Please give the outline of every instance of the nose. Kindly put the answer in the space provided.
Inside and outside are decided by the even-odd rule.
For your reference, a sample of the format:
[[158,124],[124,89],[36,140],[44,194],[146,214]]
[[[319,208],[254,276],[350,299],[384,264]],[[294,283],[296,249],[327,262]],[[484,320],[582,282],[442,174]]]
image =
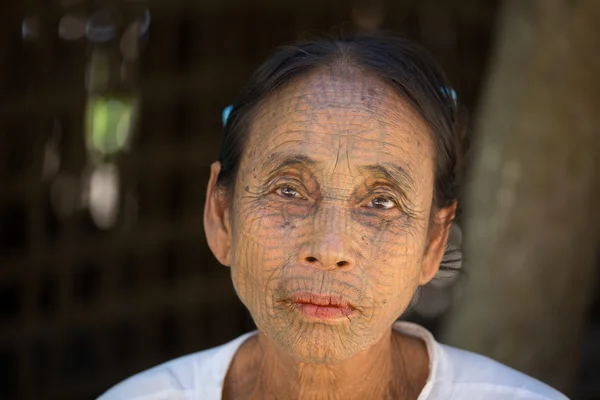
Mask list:
[[302,265],[316,268],[324,270],[349,270],[354,267],[355,261],[349,249],[351,245],[345,242],[350,240],[339,235],[329,234],[326,236],[322,237],[315,241],[311,242],[307,242],[301,245],[299,253],[299,263]]

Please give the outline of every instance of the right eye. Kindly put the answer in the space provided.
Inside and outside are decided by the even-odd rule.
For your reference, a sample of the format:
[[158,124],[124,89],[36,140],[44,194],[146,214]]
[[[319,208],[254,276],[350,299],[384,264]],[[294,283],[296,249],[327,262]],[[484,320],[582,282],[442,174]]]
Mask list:
[[293,186],[287,185],[283,185],[278,187],[275,191],[275,193],[279,195],[281,197],[287,199],[301,199],[305,200],[306,198],[299,193]]

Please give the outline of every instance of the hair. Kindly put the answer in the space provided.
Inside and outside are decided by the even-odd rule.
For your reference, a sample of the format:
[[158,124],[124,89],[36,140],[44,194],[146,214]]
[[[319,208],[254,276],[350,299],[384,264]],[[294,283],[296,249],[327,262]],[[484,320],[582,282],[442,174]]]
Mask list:
[[282,48],[273,54],[256,70],[232,107],[224,128],[224,133],[219,159],[221,170],[217,180],[219,187],[232,191],[254,115],[263,101],[286,85],[305,76],[320,67],[326,66],[343,68],[350,65],[375,75],[384,83],[389,85],[410,104],[429,126],[435,150],[434,206],[438,208],[448,207],[457,200],[460,183],[463,157],[462,146],[462,130],[458,121],[458,102],[442,70],[425,49],[402,37],[379,33],[371,33],[340,37],[324,37],[300,42]]

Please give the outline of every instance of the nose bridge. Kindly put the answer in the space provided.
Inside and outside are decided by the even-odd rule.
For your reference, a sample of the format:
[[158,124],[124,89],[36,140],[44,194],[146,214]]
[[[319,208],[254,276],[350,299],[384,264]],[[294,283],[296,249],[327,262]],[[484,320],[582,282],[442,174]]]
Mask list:
[[300,254],[301,262],[326,269],[344,268],[346,269],[351,268],[354,264],[354,257],[352,247],[352,224],[350,211],[342,204],[335,204],[331,203],[322,205],[314,217],[311,231],[308,236],[308,240],[303,245]]
[[315,216],[314,223],[315,231],[321,232],[326,236],[333,235],[341,237],[349,236],[352,228],[352,218],[351,213],[346,204],[344,204],[340,201],[330,201],[323,204]]

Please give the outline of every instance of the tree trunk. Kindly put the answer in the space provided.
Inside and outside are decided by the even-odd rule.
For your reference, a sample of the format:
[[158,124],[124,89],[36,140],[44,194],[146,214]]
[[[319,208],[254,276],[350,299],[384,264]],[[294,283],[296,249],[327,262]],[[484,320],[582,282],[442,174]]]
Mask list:
[[456,302],[449,315],[442,337],[447,343],[489,356],[546,382],[560,390],[568,391],[576,371],[580,338],[593,285],[598,241],[598,203],[600,144],[600,0],[507,0],[499,22],[498,41],[478,121],[469,185],[466,192],[465,255],[467,274],[465,286],[458,288]]

